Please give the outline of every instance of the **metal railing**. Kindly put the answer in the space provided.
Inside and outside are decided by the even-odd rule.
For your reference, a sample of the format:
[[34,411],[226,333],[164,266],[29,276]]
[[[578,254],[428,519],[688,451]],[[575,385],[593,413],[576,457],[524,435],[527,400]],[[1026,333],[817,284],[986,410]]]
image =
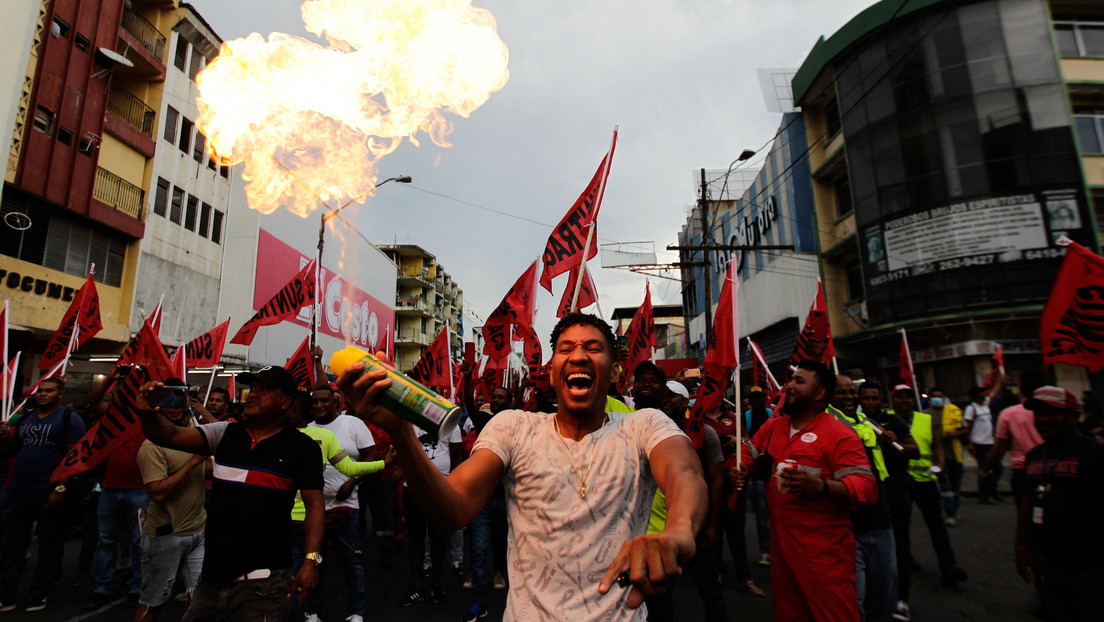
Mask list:
[[124,180],[116,175],[98,167],[93,192],[93,198],[126,214],[138,220],[143,220],[144,191],[139,187]]
[[428,345],[429,343],[427,332],[422,331],[406,331],[400,333],[397,337],[397,341],[402,342],[408,342],[423,345]]
[[149,138],[153,138],[155,116],[156,112],[136,96],[121,87],[112,85],[108,97],[107,108],[112,112],[122,118]]
[[158,59],[162,60],[167,38],[151,23],[139,13],[131,9],[125,9],[122,19],[122,27],[133,36],[149,51]]

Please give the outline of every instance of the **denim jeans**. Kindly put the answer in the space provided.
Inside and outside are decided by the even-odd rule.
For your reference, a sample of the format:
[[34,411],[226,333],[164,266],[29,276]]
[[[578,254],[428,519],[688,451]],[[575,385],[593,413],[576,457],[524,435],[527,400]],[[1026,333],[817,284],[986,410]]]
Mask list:
[[748,486],[748,497],[756,517],[756,523],[758,542],[758,549],[760,554],[770,554],[770,528],[764,481],[749,481]]
[[54,488],[36,490],[22,490],[4,489],[0,499],[3,515],[2,553],[0,553],[0,602],[6,605],[15,603],[18,587],[26,562],[26,554],[31,537],[34,522],[38,520],[38,560],[29,595],[32,601],[45,598],[50,586],[60,577],[64,547],[64,522],[62,508],[46,509],[45,505]]
[[883,529],[855,532],[857,554],[856,583],[858,599],[863,622],[891,622],[898,594],[898,586],[896,546],[892,527]]
[[139,517],[139,512],[144,512],[148,506],[149,497],[145,488],[135,489],[104,488],[100,495],[98,506],[99,541],[94,562],[95,594],[109,594],[116,570],[117,548],[120,543],[130,542],[131,552],[132,575],[128,588],[129,594],[139,594],[141,589],[141,559]]
[[170,600],[178,571],[184,582],[185,591],[191,595],[200,579],[205,549],[205,533],[201,531],[195,534],[178,536],[170,535],[152,537],[142,534],[141,541],[143,576],[139,603],[157,608]]
[[472,595],[474,604],[485,607],[487,594],[489,590],[490,580],[487,564],[487,554],[493,550],[495,568],[506,568],[506,551],[507,523],[505,498],[492,496],[471,525],[472,545],[471,570],[472,574]]
[[291,583],[291,573],[287,570],[272,571],[270,578],[251,580],[235,581],[224,584],[215,584],[207,580],[201,579],[181,622],[282,622],[288,618],[290,611],[289,591]]
[[943,508],[947,517],[956,518],[960,505],[961,486],[963,477],[964,470],[963,463],[955,461],[947,461],[945,464],[945,472],[939,476],[939,483],[943,499]]

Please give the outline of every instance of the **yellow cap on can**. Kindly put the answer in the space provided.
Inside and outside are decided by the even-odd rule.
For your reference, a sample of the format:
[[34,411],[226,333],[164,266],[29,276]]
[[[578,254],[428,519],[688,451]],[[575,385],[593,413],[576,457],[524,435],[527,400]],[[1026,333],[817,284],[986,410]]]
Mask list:
[[365,357],[368,353],[354,346],[348,346],[343,349],[335,352],[331,357],[329,366],[334,373],[340,376],[348,367],[358,362]]

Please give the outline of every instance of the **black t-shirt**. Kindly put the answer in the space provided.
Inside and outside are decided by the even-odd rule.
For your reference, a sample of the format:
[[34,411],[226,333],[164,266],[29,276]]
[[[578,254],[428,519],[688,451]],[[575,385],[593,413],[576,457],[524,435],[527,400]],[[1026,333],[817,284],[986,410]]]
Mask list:
[[[1085,570],[1104,567],[1104,541],[1099,536],[1099,530],[1104,521],[1104,445],[1092,438],[1077,433],[1073,439],[1065,443],[1043,444],[1029,451],[1025,458],[1025,471],[1028,484],[1029,522],[1029,536],[1033,549],[1042,555],[1046,565]],[[1040,500],[1038,489],[1041,485],[1047,489]],[[1041,517],[1041,524],[1035,521]]]
[[[887,471],[889,475],[886,482],[891,489],[898,485],[910,485],[911,477],[908,473],[908,464],[909,458],[902,452],[893,447],[883,434],[878,436],[878,443],[882,449]],[[910,425],[900,417],[892,413],[882,412],[874,416],[866,415],[888,431],[892,431],[897,437],[899,443],[903,445],[904,441],[911,438]]]
[[257,569],[284,570],[290,567],[292,538],[291,510],[298,490],[321,490],[323,486],[323,461],[321,451],[316,442],[290,425],[279,432],[254,444],[252,434],[246,426],[235,422],[219,422],[198,427],[207,445],[205,453],[215,456],[210,508],[208,512],[203,577],[216,583],[224,583]]

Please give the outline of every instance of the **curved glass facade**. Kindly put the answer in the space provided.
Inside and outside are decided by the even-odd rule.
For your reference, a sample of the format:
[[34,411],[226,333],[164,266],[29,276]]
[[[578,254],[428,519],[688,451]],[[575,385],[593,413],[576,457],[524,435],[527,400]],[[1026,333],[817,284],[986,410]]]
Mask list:
[[1062,235],[1091,246],[1093,234],[1069,112],[1042,0],[994,0],[941,8],[892,23],[834,60],[838,103],[844,136],[870,325],[897,322],[911,318],[1044,303],[1063,252],[1054,242]]

